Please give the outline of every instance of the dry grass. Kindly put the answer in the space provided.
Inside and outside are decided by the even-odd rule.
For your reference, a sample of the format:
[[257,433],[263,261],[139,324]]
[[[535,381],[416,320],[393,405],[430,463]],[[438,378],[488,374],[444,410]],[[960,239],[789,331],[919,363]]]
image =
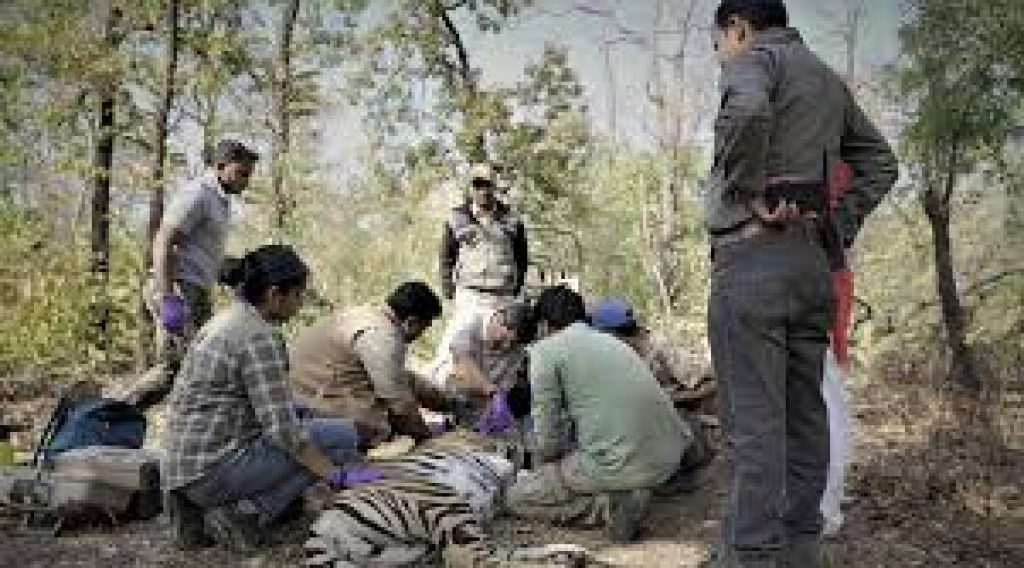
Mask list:
[[967,567],[1024,566],[1024,502],[1020,485],[1024,475],[1024,451],[1007,447],[997,427],[1005,411],[1000,382],[994,380],[976,401],[951,388],[934,366],[925,364],[892,374],[881,368],[872,382],[857,382],[851,385],[856,449],[849,485],[853,501],[848,508],[843,537],[830,545],[830,551],[835,566],[934,566]]
[[[849,479],[847,521],[841,534],[824,546],[828,565],[836,567],[1024,567],[1024,450],[1007,446],[1001,423],[1008,406],[995,387],[974,402],[952,392],[929,365],[901,364],[899,370],[879,366],[872,381],[856,380],[850,386],[856,452]],[[0,565],[53,567],[82,566],[288,566],[300,564],[302,526],[277,534],[278,545],[253,558],[237,558],[216,549],[183,555],[168,544],[158,521],[115,527],[86,528],[58,540],[0,527],[5,546],[0,546]],[[719,495],[713,483],[698,493],[659,500],[654,506],[644,542],[626,546],[610,546],[598,532],[546,527],[503,519],[493,530],[498,541],[511,544],[573,543],[586,546],[600,558],[618,566],[671,567],[697,567],[716,538]],[[19,401],[17,409],[29,416],[42,416],[43,401]]]

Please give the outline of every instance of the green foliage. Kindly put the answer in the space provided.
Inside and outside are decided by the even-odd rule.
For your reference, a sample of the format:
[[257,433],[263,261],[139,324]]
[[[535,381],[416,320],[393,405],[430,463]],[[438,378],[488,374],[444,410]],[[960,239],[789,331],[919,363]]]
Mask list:
[[[694,346],[703,337],[706,314],[708,251],[703,231],[699,202],[695,196],[684,193],[679,211],[675,213],[675,231],[667,245],[653,240],[655,217],[662,214],[661,192],[663,185],[681,166],[662,154],[631,152],[613,149],[607,162],[590,170],[585,184],[588,189],[586,206],[573,226],[582,235],[587,263],[584,287],[592,297],[618,296],[627,297],[650,324]],[[668,313],[662,299],[657,272],[665,262],[670,262],[676,271],[667,284],[672,306]],[[693,182],[691,176],[683,176],[680,180]],[[681,169],[696,167],[692,164]]]
[[356,44],[356,57],[363,61],[351,74],[351,95],[365,110],[373,145],[380,151],[382,171],[400,178],[411,170],[425,166],[453,170],[481,158],[493,161],[504,171],[502,177],[519,195],[522,208],[539,217],[551,210],[551,203],[575,192],[591,153],[591,141],[580,83],[567,61],[565,50],[546,45],[539,61],[527,66],[524,78],[513,86],[482,87],[477,80],[478,72],[455,24],[460,13],[472,17],[482,31],[496,34],[529,3],[506,1],[467,2],[463,8],[444,8],[439,2],[406,2],[399,5],[381,25],[365,33]]
[[[982,282],[970,282],[967,276],[1004,269],[1016,262],[986,244],[1006,239],[1001,232],[966,249],[969,238],[954,238],[962,217],[975,221],[991,218],[991,202],[988,210],[978,210],[980,192],[953,191],[972,183],[977,187],[977,173],[1003,163],[1003,150],[1022,104],[1024,68],[1018,49],[1020,41],[1009,36],[1024,34],[1024,20],[1015,2],[999,0],[982,4],[963,0],[919,0],[909,3],[909,18],[901,29],[902,58],[893,75],[899,99],[908,114],[900,141],[911,177],[917,187],[933,238],[936,293],[940,296],[945,333],[950,355],[950,375],[971,390],[978,390],[984,379],[972,353],[970,328],[979,326],[962,297]],[[989,253],[979,259],[970,258],[980,251]],[[1010,319],[1020,316],[1011,310]]]
[[[932,356],[943,340],[942,318],[936,297],[930,235],[927,221],[921,209],[908,202],[908,195],[898,195],[895,203],[884,206],[868,221],[854,255],[857,296],[870,305],[872,318],[859,326],[855,338],[854,355],[867,362],[910,354]],[[998,192],[986,191],[972,207],[962,207],[952,222],[953,241],[957,244],[954,257],[960,289],[969,319],[968,338],[976,346],[989,345],[995,353],[1014,353],[1024,330],[1024,307],[1020,290],[1024,289],[1024,268],[1018,250],[1008,245],[1004,224],[998,222],[1004,202]],[[863,306],[857,311],[860,318],[868,315]]]
[[[294,32],[291,151],[280,163],[294,209],[285,232],[274,232],[267,159],[262,161],[230,238],[232,254],[277,239],[293,243],[313,267],[312,285],[325,302],[307,306],[290,328],[307,324],[333,307],[379,301],[399,281],[416,278],[435,284],[441,223],[466,186],[459,173],[470,161],[492,160],[511,201],[533,224],[563,227],[581,236],[585,263],[581,286],[588,297],[623,296],[632,301],[646,322],[696,346],[703,339],[709,266],[696,189],[705,166],[698,148],[622,144],[608,148],[595,136],[579,79],[563,48],[550,44],[508,84],[482,84],[481,69],[489,63],[471,49],[496,38],[532,8],[530,0],[398,1],[360,17],[368,0],[303,1]],[[101,40],[103,11],[81,2],[10,0],[0,32],[0,374],[31,372],[64,375],[123,369],[134,356],[143,209],[151,184],[141,164],[151,163],[154,112],[164,76],[163,1],[123,2],[122,41],[115,51]],[[908,121],[900,144],[917,181],[932,182],[945,154],[955,153],[960,173],[991,167],[995,177],[962,175],[950,204],[956,212],[951,221],[957,279],[970,320],[969,340],[1007,349],[1024,330],[1020,272],[999,275],[1021,265],[1023,164],[1012,156],[997,159],[1008,128],[1024,119],[1020,95],[1024,73],[1024,13],[1014,0],[914,0],[904,35],[904,54],[894,77]],[[177,94],[171,116],[172,141],[168,188],[183,180],[184,142],[198,138],[207,146],[228,132],[262,145],[273,137],[272,99],[281,0],[181,0],[182,45]],[[932,353],[942,336],[927,221],[914,203],[920,186],[900,193],[873,216],[857,251],[858,294],[874,308],[874,319],[858,329],[858,352],[870,359],[880,354]],[[88,277],[88,195],[97,85],[110,79],[119,83],[111,281],[107,289],[112,312],[106,356],[90,351],[89,307],[95,301]],[[364,120],[369,141],[357,176],[345,177],[317,160],[326,130],[348,128],[329,119],[337,110]],[[417,352],[427,356],[442,327],[436,325]]]
[[18,211],[4,203],[0,208],[0,269],[0,374],[27,373],[44,376],[80,376],[98,372],[108,373],[126,368],[132,359],[135,339],[137,335],[134,309],[140,284],[139,274],[134,268],[139,262],[139,248],[128,241],[123,231],[113,242],[113,259],[108,294],[111,310],[106,354],[97,353],[91,349],[90,308],[93,301],[88,269],[88,247],[70,235],[46,228],[37,214]]
[[1017,2],[1006,0],[979,3],[968,0],[918,0],[912,3],[912,20],[901,29],[903,61],[896,75],[900,95],[915,110],[903,134],[903,141],[908,154],[933,167],[945,162],[948,154],[953,153],[959,163],[970,163],[980,157],[991,157],[991,152],[979,156],[978,151],[1001,148],[1013,123],[1010,119],[1021,107],[1021,79],[1024,75],[1024,59],[1021,55],[1021,36],[1024,32],[1024,18]]
[[527,66],[524,79],[512,89],[507,90],[506,114],[489,125],[492,143],[492,152],[497,163],[506,165],[507,177],[512,187],[519,189],[522,209],[538,220],[556,221],[565,219],[544,219],[555,201],[570,200],[570,206],[579,204],[572,200],[580,191],[579,185],[586,174],[592,154],[592,144],[587,121],[586,107],[582,102],[582,90],[575,74],[568,64],[565,50],[547,45],[539,62]]
[[[25,169],[33,169],[62,174],[90,175],[90,168],[86,145],[95,100],[92,96],[97,85],[123,72],[126,60],[103,43],[95,32],[100,25],[86,4],[74,2],[48,2],[42,4],[18,0],[5,5],[6,17],[0,23],[0,82],[3,87],[0,99],[0,169],[4,170],[3,181],[5,195],[27,193]],[[55,180],[46,180],[43,190]]]

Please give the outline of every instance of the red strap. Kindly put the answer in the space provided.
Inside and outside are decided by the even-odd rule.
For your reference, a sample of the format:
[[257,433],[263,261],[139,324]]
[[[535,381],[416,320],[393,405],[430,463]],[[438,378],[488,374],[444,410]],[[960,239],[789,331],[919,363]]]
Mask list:
[[843,193],[848,189],[852,180],[852,169],[847,163],[840,161],[832,171],[832,175],[827,188],[827,196],[830,209],[834,209]]
[[[854,281],[852,271],[848,268],[832,273],[832,279],[834,300],[833,327],[831,331],[831,347],[838,363],[842,366],[848,365],[849,359],[849,336],[851,324],[854,292]],[[833,170],[827,189],[827,196],[830,210],[835,208],[841,196],[849,187],[852,180],[852,169],[847,163],[840,161]]]
[[849,335],[852,319],[852,313],[854,290],[854,280],[852,271],[848,269],[832,272],[832,279],[834,300],[833,325],[831,332],[831,346],[837,361],[842,367],[849,363]]

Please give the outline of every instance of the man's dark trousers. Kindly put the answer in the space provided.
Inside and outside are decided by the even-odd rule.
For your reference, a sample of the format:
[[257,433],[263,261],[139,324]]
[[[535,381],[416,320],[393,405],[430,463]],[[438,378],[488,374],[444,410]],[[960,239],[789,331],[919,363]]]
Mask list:
[[731,468],[731,484],[723,521],[723,566],[812,568],[816,567],[817,545],[821,527],[819,504],[825,484],[829,450],[827,416],[820,389],[831,314],[831,290],[827,260],[812,224],[797,223],[784,229],[764,228],[751,236],[714,248],[714,255],[708,318],[710,346],[719,386],[719,412],[726,440],[726,460]]

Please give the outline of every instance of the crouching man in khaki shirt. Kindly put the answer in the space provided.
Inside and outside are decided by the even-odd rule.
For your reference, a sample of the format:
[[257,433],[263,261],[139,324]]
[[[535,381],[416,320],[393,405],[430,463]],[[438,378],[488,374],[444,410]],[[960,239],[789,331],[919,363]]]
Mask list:
[[291,345],[290,359],[291,363],[290,377],[297,403],[319,415],[353,418],[360,432],[361,445],[370,446],[393,435],[409,435],[417,440],[428,439],[430,432],[419,411],[419,406],[437,407],[439,403],[426,385],[407,370],[405,365],[407,346],[418,338],[441,314],[440,300],[428,286],[421,282],[405,282],[391,292],[383,306],[363,306],[336,311],[312,326],[300,331]]

